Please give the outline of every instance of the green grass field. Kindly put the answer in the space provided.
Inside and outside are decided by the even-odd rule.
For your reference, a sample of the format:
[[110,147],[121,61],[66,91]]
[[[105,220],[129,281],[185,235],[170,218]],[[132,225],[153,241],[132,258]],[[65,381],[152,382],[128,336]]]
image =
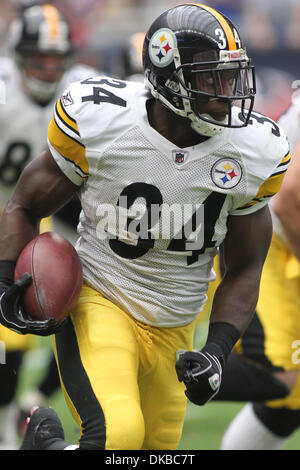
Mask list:
[[[179,447],[180,450],[219,450],[222,436],[230,422],[237,412],[242,408],[243,404],[239,403],[211,403],[203,407],[199,407],[189,403],[181,441]],[[23,390],[37,383],[43,372],[47,355],[50,350],[50,343],[43,339],[42,348],[42,352],[33,351],[26,355],[21,375],[18,394],[22,393]],[[48,403],[55,409],[63,423],[65,435],[67,441],[73,443],[77,442],[78,436],[78,430],[71,416],[60,391],[57,391]],[[300,428],[290,439],[286,446],[286,450],[300,450]]]

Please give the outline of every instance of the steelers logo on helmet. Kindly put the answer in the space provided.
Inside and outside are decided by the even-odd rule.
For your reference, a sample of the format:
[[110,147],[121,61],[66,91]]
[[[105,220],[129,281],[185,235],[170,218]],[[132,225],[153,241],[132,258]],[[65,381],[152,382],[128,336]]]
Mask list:
[[223,158],[217,161],[213,166],[211,170],[211,177],[215,185],[223,189],[230,189],[238,185],[241,179],[242,175],[242,169],[240,164],[236,160]]
[[[154,98],[159,100],[173,112],[181,117],[189,119],[192,129],[201,135],[210,137],[221,133],[225,127],[234,128],[244,127],[248,125],[253,107],[255,94],[255,71],[245,50],[243,43],[232,22],[222,14],[212,8],[200,4],[188,3],[173,7],[160,15],[151,25],[144,39],[142,58],[146,84]],[[223,120],[217,120],[206,111],[209,99],[218,100],[227,105],[227,118]],[[235,119],[234,109],[237,105],[240,109],[244,119],[239,122]]]
[[169,65],[172,61],[174,57],[174,49],[177,49],[177,40],[175,35],[170,29],[166,28],[161,28],[154,33],[149,43],[149,54],[151,61],[155,66],[160,67],[165,67]]

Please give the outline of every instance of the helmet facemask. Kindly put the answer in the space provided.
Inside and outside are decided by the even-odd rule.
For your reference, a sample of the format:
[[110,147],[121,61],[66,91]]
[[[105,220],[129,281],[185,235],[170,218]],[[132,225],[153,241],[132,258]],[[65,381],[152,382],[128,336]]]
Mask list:
[[[61,79],[66,70],[70,67],[71,59],[68,55],[62,55],[54,53],[48,54],[39,53],[26,53],[21,57],[17,55],[16,58],[23,80],[24,85],[32,97],[34,99],[41,104],[46,104],[53,99],[53,98],[58,92]],[[41,78],[40,73],[44,67],[50,70],[50,76],[48,77]],[[46,65],[47,57],[51,57],[52,65]]]
[[[169,78],[165,83],[162,92],[164,103],[180,116],[189,118],[192,122],[191,126],[197,132],[203,135],[212,136],[222,131],[223,127],[244,127],[248,125],[254,102],[255,90],[255,80],[254,67],[249,64],[249,60],[244,49],[233,51],[220,51],[218,56],[217,50],[208,50],[201,52],[196,52],[189,63],[181,64],[179,51],[174,53],[174,61],[175,69]],[[204,110],[207,104],[216,100],[220,101],[228,106],[223,120],[214,118]],[[243,119],[240,124],[233,124],[232,115],[232,108],[234,104],[240,106]],[[161,87],[158,83],[158,92]]]
[[[199,4],[182,4],[165,12],[154,21],[146,34],[143,49],[143,65],[145,72],[145,84],[150,90],[153,96],[179,116],[190,119],[193,130],[204,136],[212,136],[218,134],[227,127],[244,127],[248,125],[254,103],[255,91],[255,73],[238,32],[230,20],[213,9]],[[233,105],[240,107],[240,121],[233,117]]]

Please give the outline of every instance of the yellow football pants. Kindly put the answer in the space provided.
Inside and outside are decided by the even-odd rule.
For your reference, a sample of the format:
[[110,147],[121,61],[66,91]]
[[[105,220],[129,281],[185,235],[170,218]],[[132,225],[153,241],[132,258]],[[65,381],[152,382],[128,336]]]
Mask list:
[[80,447],[87,449],[128,450],[151,449],[176,449],[180,440],[186,409],[185,386],[178,381],[175,369],[176,353],[177,349],[192,349],[195,322],[184,327],[172,328],[155,328],[136,321],[92,288],[84,286],[77,306],[71,315],[71,321],[54,339],[54,347],[66,400],[73,415],[81,430]]
[[[269,252],[264,266],[261,283],[260,292],[257,308],[257,312],[265,333],[265,354],[272,362],[274,366],[280,366],[285,370],[300,370],[300,264],[278,237],[273,236]],[[286,407],[292,409],[300,409],[300,373],[298,379],[290,394],[285,399],[275,400],[265,403],[270,407]]]
[[[253,351],[263,351],[265,357],[274,368],[279,366],[283,370],[300,370],[300,264],[283,242],[274,234],[262,273],[259,297],[256,310],[260,331],[251,330],[251,347]],[[290,394],[284,398],[266,402],[266,406],[277,408],[285,407],[291,409],[300,410],[300,373],[298,379]],[[248,341],[248,351],[245,350],[242,337],[236,344],[234,351],[253,361],[258,361],[257,356],[252,357]],[[221,279],[218,257],[216,258],[214,268],[218,279],[210,286],[210,306],[216,289]],[[247,330],[244,336],[247,340]],[[265,365],[262,361],[261,366]]]

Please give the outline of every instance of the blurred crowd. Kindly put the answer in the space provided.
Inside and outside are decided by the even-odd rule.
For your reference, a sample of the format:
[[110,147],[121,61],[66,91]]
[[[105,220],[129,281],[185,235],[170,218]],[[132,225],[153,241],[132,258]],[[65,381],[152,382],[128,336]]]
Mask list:
[[[9,25],[21,7],[34,3],[51,3],[58,7],[72,24],[73,38],[78,50],[78,62],[86,63],[108,74],[127,79],[129,72],[128,60],[134,59],[130,52],[132,46],[129,41],[134,33],[145,30],[154,18],[163,11],[182,2],[174,0],[37,0],[0,0],[0,52],[4,55],[8,53],[7,42]],[[300,0],[228,0],[202,0],[203,3],[218,9],[232,19],[241,32],[251,56],[258,67],[258,82],[261,92],[256,101],[257,108],[276,119],[288,104],[293,92],[291,84],[298,79],[298,54],[300,50]]]
[[[84,48],[99,49],[117,43],[137,30],[144,30],[160,12],[182,2],[175,0],[48,0],[39,3],[51,3],[55,5],[71,20],[74,31],[74,38],[78,46]],[[260,50],[267,50],[279,48],[300,48],[300,28],[298,27],[300,18],[300,0],[238,0],[205,0],[200,2],[211,6],[220,10],[232,19],[241,29],[249,47]],[[0,0],[0,26],[2,45],[5,41],[7,28],[12,18],[17,14],[18,8],[34,2],[30,0]]]

